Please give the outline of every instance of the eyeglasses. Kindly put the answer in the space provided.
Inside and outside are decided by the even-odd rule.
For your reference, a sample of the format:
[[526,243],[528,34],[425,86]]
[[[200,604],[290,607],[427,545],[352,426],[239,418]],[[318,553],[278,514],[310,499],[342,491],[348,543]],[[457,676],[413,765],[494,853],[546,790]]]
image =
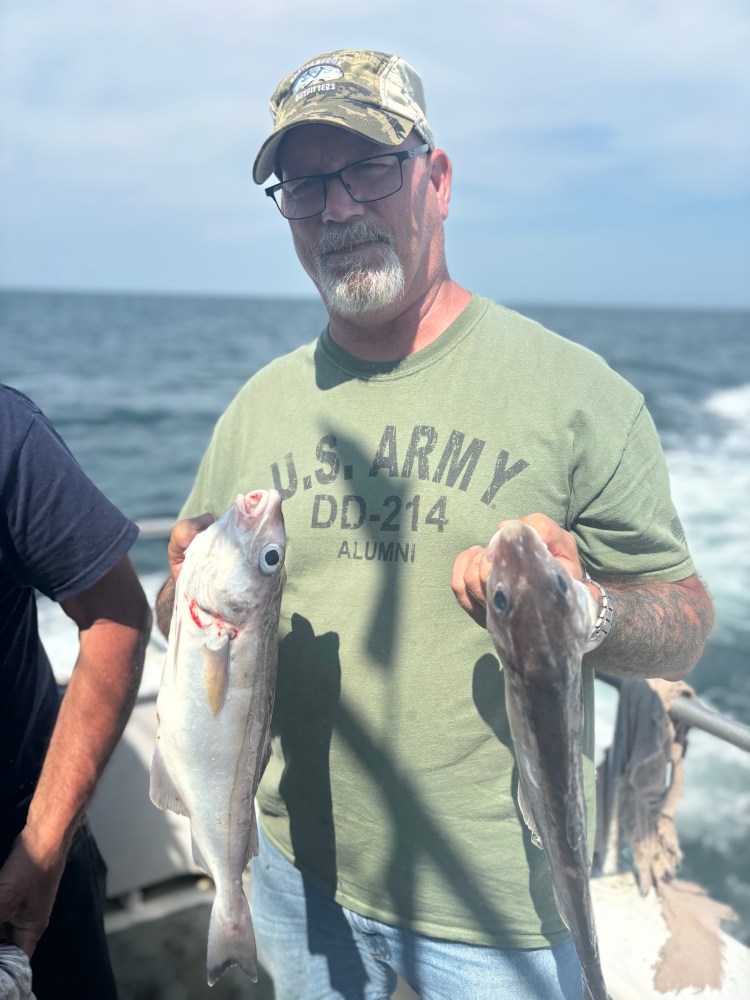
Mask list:
[[282,215],[287,219],[296,221],[320,215],[326,207],[328,181],[339,179],[352,199],[359,203],[368,203],[384,199],[399,191],[403,185],[402,163],[429,151],[429,143],[402,151],[365,158],[347,165],[339,170],[322,174],[292,178],[265,188],[265,194],[273,199]]

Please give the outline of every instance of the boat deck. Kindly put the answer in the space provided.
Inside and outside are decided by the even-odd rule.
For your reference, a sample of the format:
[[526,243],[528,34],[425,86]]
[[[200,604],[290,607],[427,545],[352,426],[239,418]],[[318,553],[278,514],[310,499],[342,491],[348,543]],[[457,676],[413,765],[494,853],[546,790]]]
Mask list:
[[254,984],[237,968],[229,969],[212,989],[206,982],[206,937],[213,895],[212,891],[185,889],[185,893],[192,891],[196,898],[192,905],[184,905],[155,919],[132,922],[127,927],[117,930],[117,921],[112,922],[110,913],[107,918],[109,947],[120,1000],[231,1000],[273,1000],[274,992],[270,979],[263,969],[259,969],[259,981]]
[[[214,890],[208,879],[188,877],[172,881],[131,899],[125,909],[112,903],[105,917],[110,949],[120,1000],[273,1000],[274,990],[268,974],[259,966],[259,981],[254,984],[237,968],[228,969],[214,987],[208,987],[206,980],[206,947],[208,926]],[[419,1000],[406,984],[401,982],[392,1000]]]

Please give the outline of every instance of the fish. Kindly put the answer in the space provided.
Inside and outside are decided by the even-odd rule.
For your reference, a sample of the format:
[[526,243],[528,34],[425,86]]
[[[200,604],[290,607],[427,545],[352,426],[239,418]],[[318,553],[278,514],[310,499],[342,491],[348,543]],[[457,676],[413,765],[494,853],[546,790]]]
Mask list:
[[280,493],[275,490],[257,490],[237,497],[228,511],[190,542],[176,584],[174,606],[157,705],[157,734],[150,775],[150,799],[158,808],[189,817],[194,861],[214,882],[216,891],[210,919],[207,947],[207,981],[211,987],[231,965],[238,965],[253,981],[257,981],[256,945],[249,905],[243,889],[242,873],[259,848],[254,796],[269,757],[271,717],[275,695],[280,604],[284,585],[286,540]]
[[6,942],[0,942],[0,999],[5,1000],[36,1000],[32,991],[32,973],[29,958],[21,948]]
[[522,521],[506,521],[491,539],[486,554],[490,565],[486,584],[487,627],[504,670],[506,707],[519,775],[518,805],[534,841],[547,854],[556,906],[572,936],[582,969],[585,1000],[609,1000],[601,966],[589,884],[590,863],[587,842],[582,753],[583,717],[582,657],[596,616],[596,604],[585,585],[575,580],[551,553],[535,529]]

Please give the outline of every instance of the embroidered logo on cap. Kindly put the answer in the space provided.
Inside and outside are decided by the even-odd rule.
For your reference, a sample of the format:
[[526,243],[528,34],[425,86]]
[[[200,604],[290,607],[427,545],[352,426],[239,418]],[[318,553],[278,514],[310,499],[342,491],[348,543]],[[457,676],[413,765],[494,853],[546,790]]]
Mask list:
[[297,78],[292,86],[291,93],[297,95],[302,91],[314,84],[329,82],[341,78],[344,74],[338,67],[330,64],[318,64],[304,70]]

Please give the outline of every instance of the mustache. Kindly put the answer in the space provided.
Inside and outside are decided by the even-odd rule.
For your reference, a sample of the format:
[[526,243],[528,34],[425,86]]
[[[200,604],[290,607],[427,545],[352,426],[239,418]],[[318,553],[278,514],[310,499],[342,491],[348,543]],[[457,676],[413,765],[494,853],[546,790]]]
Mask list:
[[319,257],[332,253],[350,250],[364,243],[379,242],[394,248],[394,241],[390,234],[371,223],[364,220],[349,223],[329,223],[330,228],[326,229],[317,247]]

